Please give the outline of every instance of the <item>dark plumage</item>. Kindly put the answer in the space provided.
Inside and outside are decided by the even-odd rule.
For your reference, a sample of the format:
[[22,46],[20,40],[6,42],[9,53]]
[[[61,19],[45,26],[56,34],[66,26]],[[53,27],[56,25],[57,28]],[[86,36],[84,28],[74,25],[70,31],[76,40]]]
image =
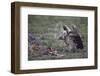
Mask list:
[[73,36],[73,41],[76,45],[76,48],[79,49],[83,49],[83,43],[79,35],[75,35],[77,36]]

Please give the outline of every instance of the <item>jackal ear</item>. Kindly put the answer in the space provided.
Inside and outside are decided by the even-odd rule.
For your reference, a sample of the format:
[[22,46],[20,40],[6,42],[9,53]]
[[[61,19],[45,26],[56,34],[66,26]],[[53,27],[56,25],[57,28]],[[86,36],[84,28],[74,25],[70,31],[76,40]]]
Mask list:
[[80,37],[82,37],[79,27],[77,27],[77,26],[73,24],[72,27],[73,32],[75,32],[75,33],[80,35]]
[[72,24],[72,26],[71,24],[72,30],[77,30],[77,29],[76,25]]
[[67,30],[67,28],[64,24],[63,29],[66,30]]
[[71,29],[66,25],[64,25],[63,28],[67,33],[71,31]]
[[63,29],[63,30],[67,32],[68,33],[69,32],[66,26],[64,24]]
[[73,31],[77,33],[79,32],[79,30],[77,26],[73,24],[71,26]]

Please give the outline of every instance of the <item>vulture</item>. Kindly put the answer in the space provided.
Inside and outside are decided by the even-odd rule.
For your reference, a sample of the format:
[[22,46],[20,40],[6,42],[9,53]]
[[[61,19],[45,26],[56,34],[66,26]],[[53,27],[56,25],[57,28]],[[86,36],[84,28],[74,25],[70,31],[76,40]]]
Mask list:
[[78,28],[74,25],[73,25],[70,27],[69,27],[66,25],[64,25],[63,28],[63,32],[60,36],[59,39],[64,41],[64,42],[67,46],[69,49],[67,50],[78,49],[83,49],[84,48],[82,39]]

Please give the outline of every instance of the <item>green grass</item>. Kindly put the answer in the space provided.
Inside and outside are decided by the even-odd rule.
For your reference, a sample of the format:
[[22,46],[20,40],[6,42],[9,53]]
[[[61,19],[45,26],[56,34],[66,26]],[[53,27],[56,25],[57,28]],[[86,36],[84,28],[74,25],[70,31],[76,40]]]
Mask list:
[[[58,52],[60,51],[61,53],[61,50],[64,50],[65,46],[64,42],[60,40],[58,40],[59,33],[62,32],[63,28],[62,30],[63,25],[67,25],[70,26],[72,24],[78,25],[77,26],[80,30],[82,34],[83,39],[82,37],[82,39],[84,44],[85,50],[85,55],[83,52],[81,53],[82,52],[78,53],[73,53],[73,52],[71,53],[64,51],[63,54],[67,54],[62,58],[70,59],[68,58],[83,58],[87,57],[87,50],[88,52],[87,47],[87,40],[88,36],[87,36],[88,18],[86,17],[79,17],[63,16],[51,16],[35,15],[29,15],[28,18],[28,32],[31,32],[36,35],[41,39],[42,43],[44,43],[44,45],[48,47],[52,47],[55,48]],[[40,60],[42,59],[46,60],[44,59],[52,59],[52,58],[53,57],[53,59],[58,59],[56,57],[51,56],[43,56],[41,57],[42,56],[33,58],[30,59],[37,60],[35,59],[39,60],[40,57]]]

